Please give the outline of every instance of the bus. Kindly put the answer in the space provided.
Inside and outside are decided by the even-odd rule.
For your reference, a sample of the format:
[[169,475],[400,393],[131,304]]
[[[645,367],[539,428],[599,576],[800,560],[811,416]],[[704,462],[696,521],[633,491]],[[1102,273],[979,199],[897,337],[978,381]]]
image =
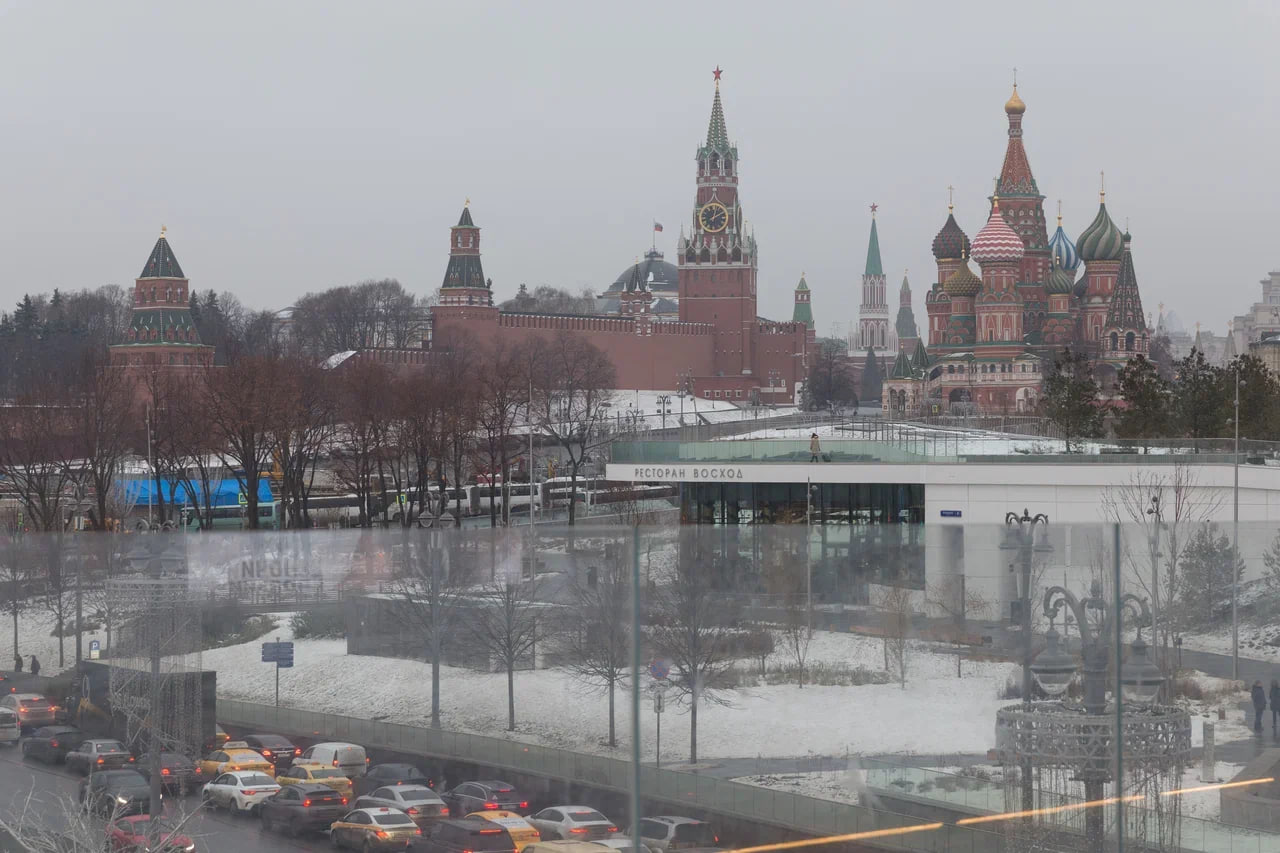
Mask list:
[[[210,530],[240,530],[249,528],[247,516],[248,507],[237,504],[215,506],[211,509]],[[279,529],[281,508],[279,501],[265,501],[258,504],[258,521],[259,529]],[[181,509],[187,531],[195,531],[200,529],[200,515],[204,510],[186,506]]]

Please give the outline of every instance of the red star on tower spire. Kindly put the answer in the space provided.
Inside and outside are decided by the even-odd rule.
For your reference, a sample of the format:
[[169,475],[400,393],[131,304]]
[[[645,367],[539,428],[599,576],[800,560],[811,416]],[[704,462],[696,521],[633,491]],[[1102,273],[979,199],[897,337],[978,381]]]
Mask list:
[[722,71],[718,65],[713,71],[714,79],[717,84],[720,80]]

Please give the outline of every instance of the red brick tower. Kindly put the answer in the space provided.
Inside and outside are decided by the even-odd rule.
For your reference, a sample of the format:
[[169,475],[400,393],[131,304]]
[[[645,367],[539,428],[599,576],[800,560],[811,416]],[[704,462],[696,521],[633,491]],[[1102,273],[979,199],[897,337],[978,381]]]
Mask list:
[[715,69],[715,92],[706,142],[698,148],[695,204],[692,214],[692,232],[687,238],[682,233],[678,246],[679,319],[683,322],[712,324],[716,331],[711,375],[724,379],[706,384],[739,387],[759,385],[761,377],[743,380],[751,375],[755,361],[754,333],[757,321],[757,263],[755,238],[744,233],[744,220],[738,194],[738,151],[729,141],[721,101],[719,85],[720,68]]
[[440,304],[432,308],[431,347],[447,347],[451,345],[445,338],[452,333],[467,329],[479,339],[486,339],[496,331],[499,309],[493,305],[491,282],[484,277],[479,250],[480,230],[474,223],[470,213],[468,198],[457,225],[451,228],[449,261],[440,291]]
[[202,344],[190,310],[189,284],[166,238],[166,229],[162,226],[161,233],[135,285],[132,319],[124,342],[111,347],[111,362],[116,365],[143,366],[194,366],[212,364],[214,347]]
[[1000,177],[996,187],[1005,220],[1023,241],[1025,252],[1018,271],[1017,285],[1024,308],[1024,328],[1034,343],[1039,340],[1047,306],[1046,282],[1050,271],[1050,251],[1043,205],[1044,196],[1039,192],[1023,143],[1022,119],[1027,107],[1019,96],[1015,82],[1012,95],[1005,107],[1008,123],[1008,140]]

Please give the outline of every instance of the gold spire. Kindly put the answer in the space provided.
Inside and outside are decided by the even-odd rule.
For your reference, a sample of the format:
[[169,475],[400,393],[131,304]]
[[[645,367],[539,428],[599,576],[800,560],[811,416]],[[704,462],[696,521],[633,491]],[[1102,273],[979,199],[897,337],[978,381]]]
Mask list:
[[1105,203],[1105,172],[1100,170],[1100,203]]
[[468,197],[467,197],[464,202],[464,207],[469,207],[470,202],[470,198]]
[[953,194],[954,188],[952,185],[948,185],[948,207],[949,213],[953,212],[954,208],[953,199]]
[[160,235],[161,238],[165,238],[167,229],[165,225],[162,224],[161,228]]
[[1061,198],[1057,202],[1057,225],[1060,227],[1062,224],[1062,212],[1061,214],[1062,205]]

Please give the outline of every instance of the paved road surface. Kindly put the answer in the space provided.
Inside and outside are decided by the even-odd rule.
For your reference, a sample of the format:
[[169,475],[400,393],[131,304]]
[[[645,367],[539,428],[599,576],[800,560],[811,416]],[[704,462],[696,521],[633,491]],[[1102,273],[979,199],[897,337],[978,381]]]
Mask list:
[[[319,834],[294,840],[276,833],[260,832],[257,819],[233,818],[223,812],[209,813],[199,809],[199,795],[169,800],[177,815],[197,812],[185,825],[187,834],[194,838],[201,853],[275,853],[279,851],[316,851],[333,849],[324,836]],[[50,826],[62,826],[64,812],[58,803],[66,799],[74,800],[77,794],[79,777],[69,773],[61,766],[50,766],[32,761],[23,761],[19,749],[2,748],[0,752],[0,813],[8,817],[26,804],[28,796]]]

